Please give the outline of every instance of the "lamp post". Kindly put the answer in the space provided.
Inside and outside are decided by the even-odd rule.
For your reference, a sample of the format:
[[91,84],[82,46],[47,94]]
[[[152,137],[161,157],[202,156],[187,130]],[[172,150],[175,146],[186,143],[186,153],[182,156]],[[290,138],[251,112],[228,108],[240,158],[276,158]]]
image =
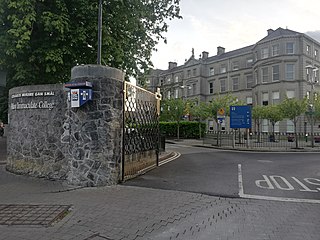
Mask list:
[[307,65],[305,68],[307,69],[309,77],[309,79],[306,79],[310,82],[311,86],[310,97],[310,102],[308,107],[308,111],[310,115],[311,133],[311,147],[314,148],[314,86],[317,82],[314,77],[315,76],[315,72],[318,71],[318,68],[311,65]]
[[98,46],[97,59],[97,64],[100,65],[101,65],[101,57],[102,41],[102,0],[99,0],[98,13],[98,44],[97,42]]
[[186,91],[183,90],[186,88],[188,90],[192,89],[192,87],[191,86],[187,86],[183,85],[179,87],[182,89],[182,92],[184,91],[184,92],[185,93],[181,95],[184,95],[182,96],[184,100],[185,99],[187,98],[187,92]]

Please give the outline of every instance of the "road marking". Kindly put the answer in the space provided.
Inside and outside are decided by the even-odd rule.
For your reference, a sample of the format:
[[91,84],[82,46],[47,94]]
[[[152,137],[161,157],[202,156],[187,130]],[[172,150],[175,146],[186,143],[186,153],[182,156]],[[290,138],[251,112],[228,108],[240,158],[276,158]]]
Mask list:
[[[243,181],[241,164],[238,164],[238,174],[239,192],[239,196],[242,198],[254,199],[261,200],[280,201],[285,202],[307,203],[313,203],[320,204],[320,200],[311,199],[307,199],[289,198],[279,197],[263,196],[259,195],[245,194],[244,192]],[[314,180],[316,179],[311,179]]]
[[178,152],[174,152],[174,155],[171,157],[167,159],[160,162],[159,161],[159,166],[161,166],[174,160],[181,156],[182,155]]
[[266,163],[272,163],[274,161],[268,160],[257,160],[257,162]]

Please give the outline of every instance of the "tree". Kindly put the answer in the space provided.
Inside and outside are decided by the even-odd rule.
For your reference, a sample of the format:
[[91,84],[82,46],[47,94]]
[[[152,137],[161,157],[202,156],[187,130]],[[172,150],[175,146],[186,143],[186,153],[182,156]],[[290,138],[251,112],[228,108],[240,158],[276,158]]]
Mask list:
[[[74,66],[80,64],[96,64],[97,48],[97,32],[98,0],[93,1],[85,0],[0,0],[0,69],[7,72],[7,82],[8,88],[23,85],[57,83],[69,81],[70,77],[70,69]],[[102,64],[124,70],[127,76],[137,76],[146,71],[152,64],[150,60],[152,52],[159,41],[166,40],[163,34],[168,28],[167,19],[182,18],[179,14],[179,0],[160,0],[156,1],[142,0],[111,0],[103,2]]]
[[210,106],[208,103],[204,102],[200,102],[199,104],[195,104],[195,102],[191,102],[190,105],[190,113],[193,119],[197,120],[199,124],[199,138],[201,138],[201,122],[205,120],[210,117]]
[[252,117],[255,121],[256,126],[257,124],[257,130],[256,128],[258,135],[258,142],[262,141],[261,140],[261,136],[260,136],[262,120],[266,118],[266,113],[265,106],[257,105],[252,108]]
[[294,132],[296,141],[296,148],[298,148],[297,129],[296,130],[297,126],[298,119],[300,115],[304,114],[307,108],[307,99],[305,98],[301,100],[292,98],[288,99],[287,97],[279,106],[284,118],[287,118],[291,120],[294,124]]
[[173,121],[177,123],[177,135],[178,141],[180,138],[180,123],[182,119],[186,112],[186,102],[181,99],[166,99],[168,100],[163,100],[161,103],[161,107],[162,111],[160,116],[160,120]]
[[264,107],[265,113],[265,114],[264,118],[269,120],[271,122],[272,126],[272,134],[270,140],[271,141],[275,141],[275,124],[280,121],[284,119],[283,114],[281,110],[280,105],[269,105]]
[[217,114],[218,110],[222,108],[225,109],[226,113],[226,117],[230,115],[230,106],[235,105],[241,105],[241,103],[236,100],[238,99],[230,94],[225,94],[227,95],[220,95],[215,98],[213,98],[209,105],[209,114],[207,114],[211,117],[218,123]]

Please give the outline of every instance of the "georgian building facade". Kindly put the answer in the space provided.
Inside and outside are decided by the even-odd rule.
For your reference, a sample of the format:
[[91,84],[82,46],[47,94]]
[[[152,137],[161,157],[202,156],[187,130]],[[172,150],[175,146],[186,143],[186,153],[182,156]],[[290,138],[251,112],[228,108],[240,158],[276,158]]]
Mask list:
[[[277,104],[287,97],[301,99],[310,95],[312,85],[310,81],[314,83],[319,81],[318,69],[320,65],[319,53],[320,49],[320,43],[305,34],[286,29],[279,28],[275,30],[269,29],[267,36],[256,43],[252,45],[232,51],[228,52],[222,47],[217,47],[217,55],[209,57],[209,52],[203,52],[200,58],[196,59],[192,50],[192,55],[183,65],[179,66],[174,62],[169,62],[169,68],[166,70],[153,70],[148,79],[149,90],[154,91],[159,86],[162,93],[163,99],[173,98],[194,99],[198,101],[211,101],[218,95],[230,93],[236,97],[240,101],[252,105],[262,105]],[[276,131],[287,132],[293,132],[293,123],[289,120],[284,120],[276,125]],[[307,121],[302,116],[297,129],[300,132],[307,131]],[[264,120],[262,126],[262,131],[266,132],[271,130],[268,121]],[[215,128],[213,120],[208,120],[208,129]],[[316,87],[314,91],[319,91],[318,84],[312,84]],[[315,131],[320,131],[319,127],[315,125]],[[228,129],[229,122],[226,122],[225,128]],[[312,66],[313,70],[306,66]]]

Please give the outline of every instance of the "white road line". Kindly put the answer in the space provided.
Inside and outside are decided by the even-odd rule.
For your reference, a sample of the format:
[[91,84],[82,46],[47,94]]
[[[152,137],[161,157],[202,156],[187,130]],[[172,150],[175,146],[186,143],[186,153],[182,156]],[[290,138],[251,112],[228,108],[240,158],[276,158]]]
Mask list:
[[266,196],[257,195],[245,194],[244,191],[243,184],[242,171],[241,164],[238,164],[238,175],[239,191],[239,195],[241,198],[256,199],[261,200],[278,201],[287,202],[306,203],[313,203],[320,204],[320,200],[311,199],[307,199],[289,198],[278,197]]
[[181,156],[182,155],[178,152],[175,152],[173,156],[167,159],[160,162],[159,161],[159,166],[161,166],[174,160]]
[[242,174],[241,164],[238,164],[238,175],[239,191],[239,196],[242,197],[243,197],[244,193],[243,185]]

